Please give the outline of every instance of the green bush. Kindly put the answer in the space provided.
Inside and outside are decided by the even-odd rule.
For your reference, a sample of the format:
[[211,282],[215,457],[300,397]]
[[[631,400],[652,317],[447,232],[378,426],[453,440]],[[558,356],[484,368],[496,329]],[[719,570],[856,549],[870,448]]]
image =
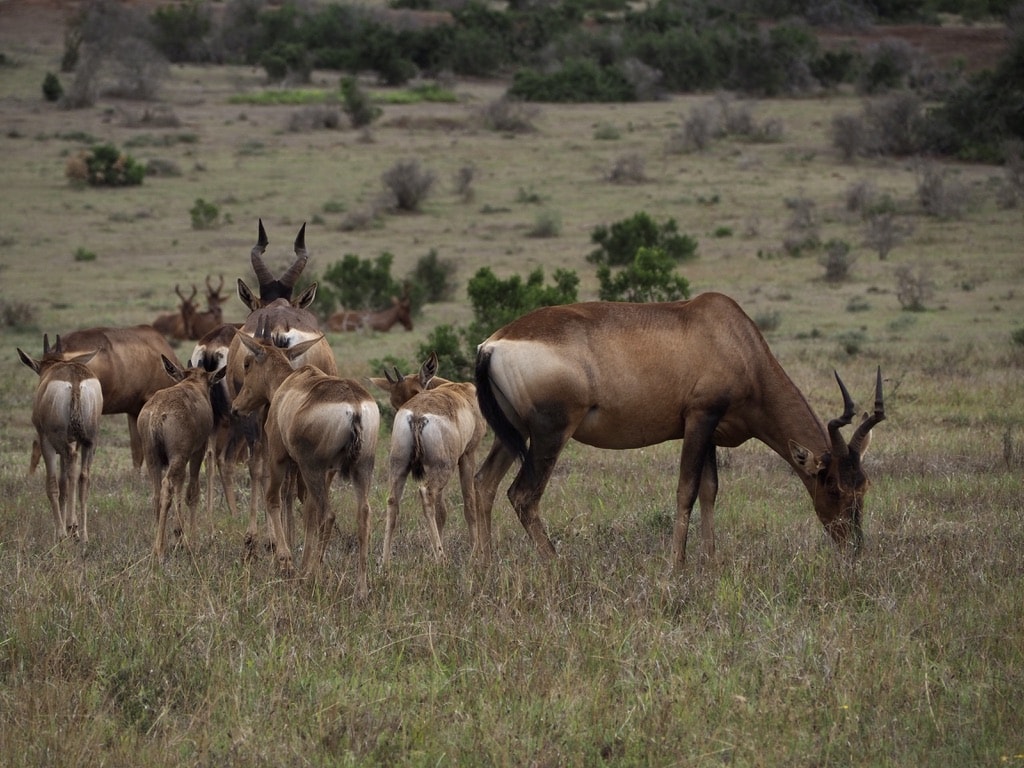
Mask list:
[[203,198],[197,198],[193,206],[190,210],[191,222],[192,229],[201,230],[210,229],[217,226],[220,214],[219,208],[216,204],[205,201]]
[[573,59],[565,62],[557,71],[547,73],[529,69],[521,69],[514,74],[513,82],[507,93],[510,98],[536,102],[562,103],[629,102],[637,100],[634,89],[622,71],[614,66],[603,66],[592,60]]
[[74,262],[90,262],[95,261],[97,257],[96,253],[84,247],[80,246],[75,251],[73,255]]
[[526,313],[540,307],[574,303],[577,299],[578,275],[573,271],[561,269],[554,271],[554,285],[544,286],[544,271],[540,267],[529,274],[525,281],[518,274],[502,281],[487,267],[482,267],[469,281],[467,290],[474,314],[474,319],[468,331],[468,338],[474,347],[497,329]]
[[42,92],[45,100],[51,102],[57,102],[63,95],[63,87],[58,77],[55,73],[49,72],[45,75],[42,85]]
[[375,105],[370,97],[358,84],[357,80],[352,77],[343,77],[340,84],[343,103],[342,108],[354,128],[361,128],[371,124],[382,114],[381,108]]
[[409,277],[409,282],[412,286],[413,300],[414,305],[452,300],[455,290],[454,276],[457,268],[454,261],[440,259],[435,249],[431,249],[427,254],[419,258],[415,267]]
[[328,266],[318,281],[316,307],[321,315],[326,315],[341,307],[352,310],[361,309],[374,310],[390,306],[391,297],[403,294],[403,284],[391,276],[391,268],[394,258],[391,253],[383,252],[375,260],[363,259],[353,254],[346,254],[342,259]]
[[83,183],[93,186],[128,186],[141,184],[145,176],[145,167],[130,156],[108,143],[95,146],[69,159],[66,168],[66,176],[74,183]]
[[688,235],[679,234],[675,219],[669,219],[659,225],[645,212],[641,211],[629,218],[614,223],[609,227],[601,225],[592,230],[591,241],[600,246],[586,257],[589,262],[600,265],[615,266],[632,265],[639,249],[643,247],[658,248],[677,263],[695,258],[697,251],[697,241]]
[[212,29],[212,24],[209,5],[199,0],[186,0],[180,4],[159,6],[149,17],[154,30],[153,44],[170,62],[204,61],[210,58],[207,41]]
[[426,359],[433,351],[437,356],[439,376],[456,381],[472,381],[474,376],[475,352],[475,345],[467,340],[465,331],[448,324],[442,324],[434,328],[429,335],[427,341],[419,346],[417,356],[420,360]]
[[637,249],[633,262],[614,274],[607,264],[599,266],[597,273],[600,286],[599,294],[600,300],[637,302],[670,301],[689,298],[689,284],[685,277],[675,273],[677,261],[661,247],[645,247]]

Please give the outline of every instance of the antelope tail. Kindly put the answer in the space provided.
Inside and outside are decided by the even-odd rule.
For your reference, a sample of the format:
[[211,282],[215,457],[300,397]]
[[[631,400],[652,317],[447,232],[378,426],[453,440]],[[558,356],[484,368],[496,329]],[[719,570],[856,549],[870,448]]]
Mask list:
[[525,438],[509,419],[501,408],[494,393],[491,377],[491,350],[484,349],[478,353],[475,372],[475,379],[478,402],[483,416],[494,431],[496,436],[506,448],[521,460],[525,460],[527,449]]
[[410,430],[412,441],[412,449],[409,464],[409,471],[416,480],[422,480],[425,474],[424,461],[423,432],[427,423],[427,417],[423,415],[410,417]]

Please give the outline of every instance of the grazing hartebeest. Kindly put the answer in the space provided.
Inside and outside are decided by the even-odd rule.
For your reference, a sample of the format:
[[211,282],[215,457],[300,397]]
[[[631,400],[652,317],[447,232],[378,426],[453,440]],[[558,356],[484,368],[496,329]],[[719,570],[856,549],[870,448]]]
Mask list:
[[386,309],[372,312],[341,310],[331,315],[327,321],[327,325],[330,330],[336,332],[370,330],[387,332],[397,323],[401,323],[407,331],[413,330],[413,325],[411,311],[411,300],[407,293],[400,298],[395,296],[391,297],[392,305]]
[[294,573],[290,543],[281,523],[281,490],[287,475],[298,472],[306,490],[303,506],[305,522],[304,549],[300,571],[303,576],[316,577],[333,530],[335,517],[327,495],[334,472],[351,481],[356,497],[356,516],[359,546],[356,595],[360,600],[368,596],[369,501],[380,419],[378,406],[368,391],[356,381],[328,375],[310,364],[294,370],[291,364],[319,340],[311,339],[286,349],[277,348],[269,339],[256,340],[244,334],[238,337],[252,354],[246,361],[243,386],[233,401],[233,409],[240,413],[254,412],[269,405],[264,433],[268,481],[265,488],[268,515],[272,523],[277,560],[285,575]]
[[[153,507],[156,520],[153,554],[156,559],[162,558],[165,550],[167,519],[173,507],[177,521],[176,534],[188,542],[195,534],[195,516],[199,493],[198,476],[213,427],[213,412],[211,402],[211,389],[226,375],[223,368],[211,373],[201,368],[183,369],[175,362],[165,356],[162,362],[173,385],[154,394],[141,410],[138,421],[154,495]],[[186,470],[189,476],[185,499],[189,512],[187,528],[181,513]]]
[[[307,308],[314,299],[317,285],[313,283],[292,301],[292,291],[309,258],[305,243],[305,223],[301,228],[294,242],[295,260],[276,280],[262,259],[269,242],[263,224],[259,219],[258,241],[251,251],[251,263],[259,282],[259,297],[242,280],[238,280],[239,297],[252,311],[229,346],[227,384],[232,399],[242,387],[244,362],[252,355],[241,341],[242,336],[254,336],[258,331],[283,346],[290,347],[309,339],[316,339],[317,343],[304,347],[305,353],[293,360],[293,368],[310,363],[329,375],[337,375],[337,365],[329,343],[320,331],[318,319]],[[250,518],[245,537],[246,552],[252,553],[256,547],[258,528],[256,506],[250,502]],[[250,461],[250,478],[254,489],[262,487],[261,448],[256,443]],[[268,531],[268,543],[274,540],[273,531]],[[263,424],[261,415],[256,423]]]
[[[40,376],[33,402],[32,421],[38,436],[33,448],[38,447],[46,467],[46,491],[53,516],[57,542],[68,536],[87,541],[88,496],[91,470],[103,407],[103,396],[100,382],[86,365],[96,352],[84,353],[65,361],[60,354],[60,336],[54,350],[44,349],[43,358],[37,361],[18,348],[19,358]],[[76,511],[81,508],[81,530]]]
[[393,379],[385,369],[385,378],[370,378],[371,382],[389,393],[391,405],[397,409],[390,443],[388,509],[381,563],[385,568],[389,565],[393,535],[398,522],[400,502],[409,473],[420,482],[419,493],[425,518],[431,535],[435,557],[440,561],[446,559],[441,537],[448,515],[443,491],[458,467],[467,524],[473,551],[478,550],[475,479],[476,451],[486,430],[486,423],[478,407],[475,386],[471,383],[454,383],[436,376],[437,356],[433,353],[422,365],[418,374]]
[[[143,453],[137,427],[137,416],[146,401],[157,391],[172,385],[165,372],[161,357],[165,356],[177,363],[177,358],[164,335],[148,324],[124,328],[100,327],[80,330],[61,335],[55,347],[65,359],[87,352],[97,351],[87,365],[100,381],[103,392],[103,414],[127,414],[133,465],[137,468],[143,464]],[[48,347],[48,338],[44,334],[44,354]]]
[[223,324],[223,312],[222,305],[226,298],[221,292],[224,285],[224,275],[219,275],[219,284],[215,287],[211,285],[210,275],[206,275],[207,309],[201,312],[195,311],[192,317],[190,339],[199,340]]
[[175,292],[181,301],[178,311],[174,313],[161,314],[152,322],[152,326],[169,338],[180,340],[193,339],[193,324],[197,311],[197,307],[193,300],[197,293],[197,288],[193,284],[191,296],[187,297],[181,292],[180,285],[175,285]]
[[731,298],[709,292],[688,301],[643,304],[598,302],[543,308],[524,315],[491,335],[478,348],[476,379],[480,408],[498,437],[477,475],[480,503],[480,537],[488,545],[490,516],[497,486],[517,456],[523,463],[507,494],[522,523],[544,555],[556,554],[538,514],[539,502],[560,453],[570,438],[597,447],[625,450],[683,438],[672,546],[674,567],[683,567],[690,515],[695,502],[700,499],[703,552],[708,559],[714,556],[713,512],[718,486],[715,446],[734,447],[753,437],[763,441],[793,466],[811,496],[816,513],[833,540],[859,548],[862,540],[861,516],[867,481],[860,464],[874,425],[885,419],[880,370],[877,377],[874,413],[863,420],[847,445],[839,429],[852,421],[855,406],[836,373],[845,405],[842,416],[829,422],[827,430],[773,355],[755,324]]

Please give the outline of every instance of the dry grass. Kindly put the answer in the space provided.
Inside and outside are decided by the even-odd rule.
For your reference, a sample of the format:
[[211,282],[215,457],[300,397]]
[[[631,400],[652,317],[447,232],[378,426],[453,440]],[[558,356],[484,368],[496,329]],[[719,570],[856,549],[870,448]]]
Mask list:
[[[1006,460],[1004,434],[1020,440],[1023,359],[1008,341],[1024,310],[1019,211],[1001,208],[990,191],[1000,169],[952,164],[943,170],[971,193],[971,206],[957,222],[918,216],[914,231],[888,261],[860,258],[846,283],[827,286],[814,259],[778,255],[791,214],[783,201],[798,195],[814,201],[821,240],[860,238],[845,208],[849,186],[865,178],[903,210],[916,206],[917,177],[911,164],[841,163],[829,140],[831,117],[857,108],[857,97],[761,103],[757,115],[787,127],[777,144],[716,140],[700,155],[664,155],[667,141],[702,97],[636,105],[543,107],[530,134],[507,135],[473,127],[473,114],[502,95],[501,84],[459,84],[459,104],[387,106],[370,144],[353,131],[283,132],[291,107],[231,106],[229,95],[261,86],[251,69],[174,68],[164,99],[196,142],[154,142],[132,154],[177,163],[182,176],[153,178],[133,189],[79,190],[68,186],[63,166],[89,136],[123,146],[137,130],[109,117],[111,104],[65,113],[42,102],[38,86],[60,50],[59,34],[44,44],[0,36],[1,48],[20,63],[0,80],[4,126],[2,301],[35,306],[35,327],[0,328],[9,360],[0,381],[0,751],[9,765],[190,764],[780,765],[1019,764],[1024,723],[1024,495],[1020,467]],[[90,546],[52,549],[41,476],[26,477],[33,375],[17,363],[14,346],[38,352],[42,336],[89,324],[145,322],[166,309],[174,287],[220,273],[250,280],[247,256],[261,215],[270,234],[269,264],[283,264],[303,220],[316,272],[350,252],[369,259],[389,250],[399,277],[430,249],[458,264],[460,283],[485,264],[501,275],[562,267],[580,271],[582,299],[595,296],[589,232],[642,210],[699,238],[699,259],[684,267],[694,291],[723,290],[737,297],[751,315],[779,317],[769,343],[820,415],[839,415],[832,369],[866,402],[877,363],[886,375],[888,420],[879,426],[866,465],[874,483],[866,515],[868,550],[853,564],[827,547],[806,495],[783,462],[760,443],[725,452],[717,524],[721,562],[673,576],[666,572],[678,445],[618,453],[570,446],[543,501],[543,513],[563,558],[543,566],[504,500],[495,509],[497,561],[485,572],[471,566],[456,488],[446,541],[453,565],[434,566],[417,515],[405,515],[389,577],[375,576],[368,606],[354,606],[350,492],[336,488],[339,527],[322,584],[315,588],[277,580],[268,560],[241,562],[243,523],[218,510],[194,549],[151,564],[148,486],[131,468],[123,418],[106,419],[94,474]],[[456,190],[438,190],[418,214],[386,217],[381,225],[341,232],[346,213],[372,204],[385,169],[406,157],[420,158],[443,179],[472,166],[472,202]],[[370,376],[369,361],[391,354],[415,367],[417,347],[438,322],[466,323],[470,312],[461,294],[451,303],[429,306],[413,331],[331,337],[343,374]],[[936,290],[925,313],[902,312],[893,270],[901,264],[927,265]],[[559,238],[529,237],[537,209],[515,199],[521,189],[538,189],[562,220]],[[607,184],[607,168],[630,154],[646,160],[645,184]],[[188,211],[198,197],[216,202],[228,223],[215,230],[191,230]],[[380,518],[386,506],[383,452],[372,506]],[[629,126],[615,142],[594,139],[596,125]],[[313,82],[336,91],[337,76],[324,73]],[[226,320],[242,319],[241,303],[225,306]],[[857,355],[843,351],[849,333],[858,333]],[[95,261],[74,261],[79,247],[97,254]],[[712,238],[719,227],[746,235]]]

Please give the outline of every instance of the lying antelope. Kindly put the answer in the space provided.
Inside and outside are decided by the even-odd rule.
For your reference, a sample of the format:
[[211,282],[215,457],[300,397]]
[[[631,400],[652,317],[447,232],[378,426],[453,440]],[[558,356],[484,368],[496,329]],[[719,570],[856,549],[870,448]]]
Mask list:
[[[305,223],[300,229],[294,243],[295,260],[276,278],[262,259],[269,242],[263,223],[259,219],[257,244],[251,249],[250,258],[253,270],[259,282],[259,291],[256,295],[243,280],[238,279],[238,296],[250,310],[250,314],[229,346],[227,384],[232,399],[241,389],[245,364],[251,354],[241,340],[242,336],[254,336],[258,330],[288,347],[310,339],[317,342],[304,348],[306,352],[292,359],[293,368],[310,363],[329,375],[337,375],[337,366],[330,344],[321,334],[318,318],[307,308],[315,298],[317,284],[313,283],[293,299],[292,295],[296,283],[308,261],[309,254],[305,244]],[[252,489],[264,487],[265,479],[261,464],[262,449],[260,442],[255,442],[250,460],[250,474]],[[246,552],[252,554],[257,547],[258,525],[256,506],[250,501],[250,516],[245,538]],[[274,532],[268,529],[267,542],[269,546],[274,540]],[[264,414],[256,414],[256,422],[262,425]]]
[[[88,496],[91,470],[103,407],[103,396],[100,381],[86,365],[96,355],[95,351],[76,355],[65,361],[60,354],[61,340],[58,335],[53,351],[46,346],[42,360],[33,359],[18,347],[17,351],[23,363],[40,375],[32,407],[32,421],[37,433],[36,443],[46,466],[46,491],[53,517],[57,543],[68,536],[88,542]],[[79,530],[78,509],[81,509],[81,526]]]
[[327,323],[329,330],[336,332],[344,332],[368,330],[387,332],[397,323],[401,323],[407,331],[413,330],[410,298],[407,294],[400,298],[393,296],[391,306],[385,309],[372,312],[364,312],[348,310],[341,310],[333,314],[328,318]]
[[283,350],[261,334],[260,341],[240,333],[238,337],[252,355],[245,360],[243,385],[233,401],[233,411],[245,414],[268,406],[264,435],[268,479],[265,488],[267,511],[271,522],[277,559],[283,574],[294,574],[291,546],[281,522],[281,490],[289,472],[297,472],[304,486],[305,539],[300,574],[315,578],[322,562],[336,521],[327,496],[334,473],[351,480],[355,494],[359,548],[356,593],[358,599],[367,598],[370,509],[368,499],[372,480],[380,418],[378,406],[368,391],[356,381],[332,376],[309,364],[293,370],[292,364],[320,340],[314,338]]
[[221,292],[224,285],[224,275],[219,275],[219,283],[215,288],[211,283],[210,275],[206,275],[206,289],[207,309],[201,312],[196,309],[191,320],[191,331],[189,338],[193,340],[199,340],[223,324],[223,311],[222,306],[226,298]]
[[389,393],[391,405],[397,410],[392,431],[389,465],[390,486],[387,517],[381,564],[385,569],[389,565],[393,535],[398,522],[400,502],[408,474],[420,481],[419,492],[425,518],[431,535],[435,557],[440,561],[446,559],[441,537],[447,516],[444,491],[457,466],[464,504],[464,512],[474,553],[478,548],[475,481],[476,451],[486,430],[486,423],[478,407],[475,386],[471,383],[454,383],[436,376],[437,358],[433,352],[417,374],[393,377],[385,370],[385,378],[370,378],[372,383]]
[[816,513],[834,542],[859,549],[862,539],[861,517],[867,480],[860,464],[874,426],[885,418],[880,370],[877,375],[874,414],[866,415],[847,444],[839,430],[852,422],[855,406],[836,373],[844,404],[843,414],[825,427],[775,358],[755,324],[732,299],[711,292],[687,301],[642,304],[598,302],[543,308],[523,316],[491,335],[477,348],[476,379],[480,409],[499,437],[477,473],[480,537],[488,557],[491,511],[498,483],[518,456],[523,464],[507,493],[514,510],[544,556],[556,554],[537,511],[558,456],[570,438],[600,448],[627,449],[683,438],[672,544],[673,566],[683,567],[691,510],[699,497],[704,557],[714,557],[713,513],[718,487],[716,446],[734,447],[753,437],[761,440],[792,465],[810,494]]
[[[195,516],[199,493],[198,477],[213,425],[213,411],[211,403],[211,389],[226,375],[223,368],[212,373],[200,368],[183,369],[175,362],[165,357],[163,361],[166,373],[175,384],[156,393],[143,407],[139,415],[139,426],[153,490],[153,505],[156,521],[153,554],[156,559],[162,559],[165,549],[167,519],[173,506],[176,519],[175,533],[189,541],[195,534]],[[187,529],[182,516],[182,495],[187,470],[189,480],[184,499],[190,513]]]
[[[173,384],[164,371],[162,355],[177,363],[177,357],[164,336],[150,325],[141,325],[125,328],[100,327],[80,330],[60,336],[59,353],[65,360],[87,352],[96,352],[87,365],[100,381],[103,393],[103,414],[127,414],[133,465],[137,468],[143,464],[143,452],[137,425],[138,414],[146,401],[156,392]],[[44,357],[48,347],[48,337],[44,334]]]
[[152,326],[166,336],[173,339],[182,340],[194,338],[193,333],[193,322],[198,310],[194,300],[198,289],[193,285],[191,294],[187,297],[181,292],[180,285],[175,285],[175,291],[181,302],[177,312],[163,314],[154,319]]

